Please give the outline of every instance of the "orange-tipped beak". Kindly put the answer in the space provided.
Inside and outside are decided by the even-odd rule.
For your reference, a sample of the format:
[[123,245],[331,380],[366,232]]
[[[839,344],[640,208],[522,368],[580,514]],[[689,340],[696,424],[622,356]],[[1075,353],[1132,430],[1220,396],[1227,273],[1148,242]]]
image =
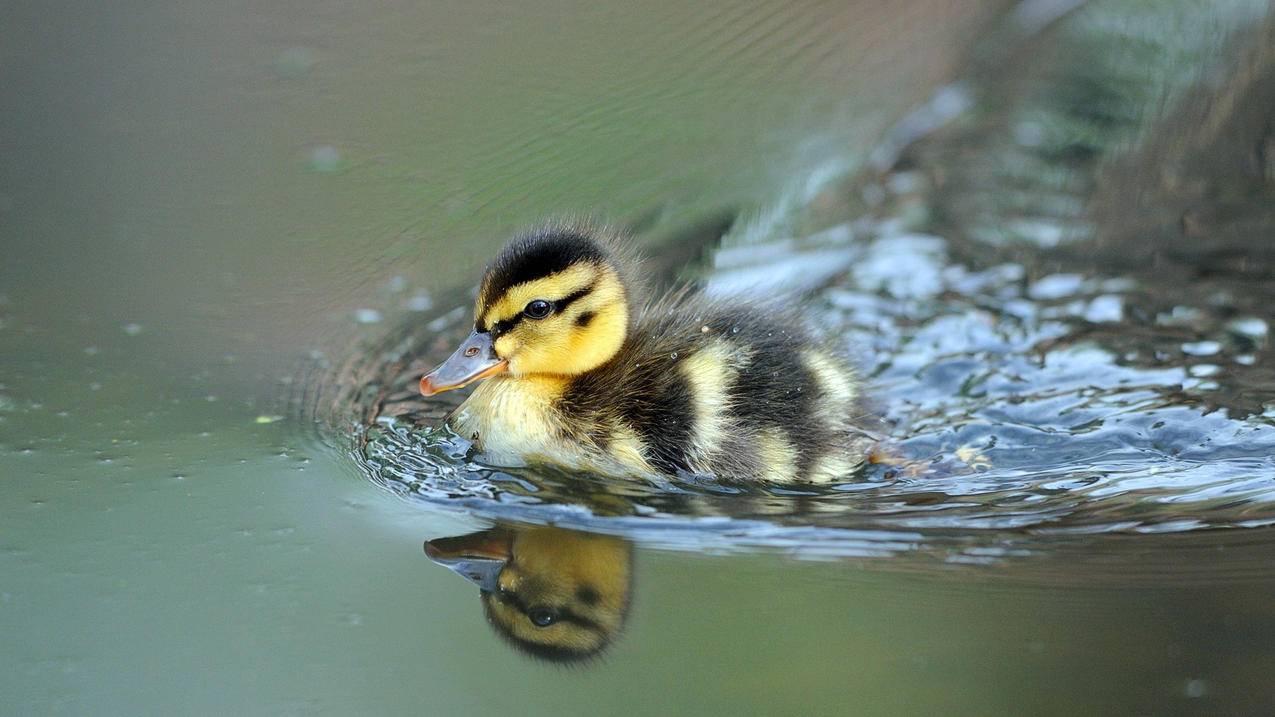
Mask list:
[[496,356],[490,333],[474,331],[446,361],[421,379],[420,388],[422,395],[431,396],[441,392],[461,388],[472,383],[505,371],[507,367],[507,361]]

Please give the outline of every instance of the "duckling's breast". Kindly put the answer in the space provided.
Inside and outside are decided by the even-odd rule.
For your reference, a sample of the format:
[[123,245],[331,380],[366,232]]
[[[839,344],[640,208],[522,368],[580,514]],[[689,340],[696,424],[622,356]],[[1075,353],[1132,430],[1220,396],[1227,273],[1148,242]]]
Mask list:
[[565,416],[560,409],[560,399],[565,388],[565,381],[552,377],[498,377],[482,383],[448,420],[453,430],[476,443],[486,461],[497,465],[518,466],[528,463],[550,463],[573,469],[613,475],[638,475],[652,472],[644,458],[641,445],[622,431],[608,431],[605,449],[594,444],[586,438],[602,426],[580,425],[579,417]]
[[561,452],[561,432],[553,408],[553,400],[559,390],[552,383],[535,379],[496,377],[481,383],[471,395],[447,420],[451,428],[477,445],[487,459],[500,465],[519,465],[538,456]]

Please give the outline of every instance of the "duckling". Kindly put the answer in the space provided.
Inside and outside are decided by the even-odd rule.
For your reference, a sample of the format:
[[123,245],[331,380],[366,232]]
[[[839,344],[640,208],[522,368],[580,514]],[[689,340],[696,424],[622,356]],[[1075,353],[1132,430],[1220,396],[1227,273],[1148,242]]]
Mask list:
[[796,308],[782,298],[775,307],[740,298],[714,299],[684,287],[653,303],[647,299],[632,258],[618,235],[590,225],[554,225],[526,233],[507,244],[486,269],[477,298],[473,332],[446,361],[419,381],[424,396],[483,382],[446,420],[452,429],[475,442],[487,461],[506,466],[546,463],[618,477],[710,475],[719,479],[782,482],[830,482],[846,477],[861,464],[869,445],[853,426],[860,399],[859,381],[842,353],[814,338],[805,328]]
[[426,541],[425,552],[432,560],[451,569],[478,585],[485,615],[495,631],[511,645],[535,657],[558,662],[580,661],[599,655],[622,631],[628,612],[631,590],[631,544],[619,538],[550,527],[513,528],[500,527],[467,535]]

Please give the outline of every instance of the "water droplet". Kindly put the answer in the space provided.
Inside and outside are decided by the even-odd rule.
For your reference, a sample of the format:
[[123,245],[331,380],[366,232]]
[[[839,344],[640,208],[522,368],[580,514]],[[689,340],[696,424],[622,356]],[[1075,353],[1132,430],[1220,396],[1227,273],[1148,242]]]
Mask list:
[[1198,342],[1191,342],[1182,344],[1181,349],[1185,354],[1196,356],[1210,356],[1218,353],[1221,349],[1220,343],[1216,341],[1200,341]]
[[1269,330],[1266,322],[1260,318],[1252,317],[1246,317],[1232,320],[1227,327],[1236,333],[1255,339],[1260,339],[1266,336]]
[[354,314],[356,321],[362,324],[372,324],[379,323],[382,319],[382,314],[378,310],[365,308],[356,310]]
[[343,159],[339,150],[332,146],[325,145],[316,147],[311,151],[309,159],[311,169],[317,172],[327,173],[339,171],[343,165]]
[[303,77],[313,68],[317,61],[316,55],[310,48],[302,47],[293,47],[282,50],[277,56],[274,63],[274,71],[279,77],[291,79]]
[[675,360],[679,357],[677,352],[673,352],[669,355],[671,359]]
[[1054,274],[1040,278],[1030,286],[1027,293],[1030,298],[1038,300],[1056,300],[1078,293],[1082,288],[1084,277],[1079,274]]
[[412,311],[426,311],[433,307],[432,297],[425,290],[420,290],[405,302],[405,308]]

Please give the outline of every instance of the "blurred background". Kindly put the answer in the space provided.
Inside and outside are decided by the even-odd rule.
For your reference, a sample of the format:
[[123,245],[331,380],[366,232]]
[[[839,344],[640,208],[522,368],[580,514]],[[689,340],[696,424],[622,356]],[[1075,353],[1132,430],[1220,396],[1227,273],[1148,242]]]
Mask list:
[[[0,712],[7,714],[696,713],[1266,713],[1274,709],[1275,538],[1275,375],[1268,336],[1275,289],[1275,23],[1265,0],[692,3],[232,2],[6,2],[0,10],[0,551]],[[964,461],[960,478],[903,484],[884,474],[816,501],[821,518],[768,493],[749,503],[670,505],[632,494],[582,515],[571,491],[457,480],[455,458],[408,468],[386,459],[415,426],[366,442],[372,415],[403,417],[424,409],[393,392],[438,354],[430,339],[466,323],[467,293],[497,246],[524,224],[566,213],[630,225],[655,257],[674,255],[705,217],[727,218],[688,250],[687,272],[719,288],[812,277],[813,320],[846,338],[874,382],[894,437],[914,458]],[[633,607],[626,634],[599,663],[565,670],[512,653],[487,631],[473,587],[426,560],[420,543],[509,518],[606,532],[636,543]]]

